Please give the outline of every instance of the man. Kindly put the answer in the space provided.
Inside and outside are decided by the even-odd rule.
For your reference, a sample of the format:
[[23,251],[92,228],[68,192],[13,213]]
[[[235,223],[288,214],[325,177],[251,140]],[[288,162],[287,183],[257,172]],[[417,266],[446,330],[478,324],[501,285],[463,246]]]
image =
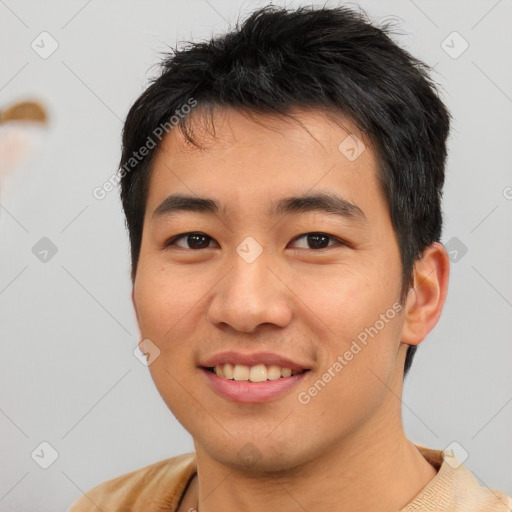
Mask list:
[[440,239],[442,222],[440,205],[450,117],[423,65],[397,46],[382,29],[348,7],[288,10],[270,6],[256,11],[232,33],[179,50],[163,62],[163,72],[132,106],[125,124],[120,175],[123,205],[130,234],[133,290],[132,298],[151,375],[165,403],[193,438],[196,452],[170,458],[98,485],[73,504],[71,511],[295,511],[507,511],[512,502],[504,493],[482,487],[452,453],[413,444],[404,435],[401,414],[402,386],[416,349],[439,320],[447,291],[450,261]]

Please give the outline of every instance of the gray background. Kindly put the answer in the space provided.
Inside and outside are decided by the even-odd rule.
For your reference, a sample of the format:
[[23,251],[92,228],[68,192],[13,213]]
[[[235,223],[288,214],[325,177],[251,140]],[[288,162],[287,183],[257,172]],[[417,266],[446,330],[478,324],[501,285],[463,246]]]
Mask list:
[[[91,193],[114,173],[120,156],[120,130],[129,107],[146,86],[167,43],[202,38],[222,31],[263,2],[230,0],[114,1],[28,1],[0,0],[0,106],[30,97],[40,98],[49,108],[52,122],[32,160],[2,181],[0,217],[0,277],[1,401],[0,405],[1,451],[0,511],[64,511],[81,493],[102,481],[177,454],[194,450],[190,437],[168,410],[155,389],[148,370],[132,355],[139,337],[130,297],[128,240],[116,189],[100,202]],[[468,456],[464,463],[484,485],[512,494],[512,342],[512,172],[512,58],[512,1],[402,1],[364,1],[360,3],[377,22],[395,16],[403,33],[395,39],[415,55],[435,67],[444,98],[454,118],[444,202],[445,226],[443,241],[459,253],[452,267],[450,289],[442,320],[419,349],[403,395],[405,430],[411,441],[441,450],[454,442],[456,456]],[[49,58],[43,60],[30,46],[42,31],[48,31],[60,46]],[[42,469],[30,455],[45,440],[58,452],[58,459],[47,469]],[[42,263],[31,250],[45,236],[57,246],[57,254]],[[460,52],[462,41],[452,34],[456,30],[470,45],[457,59],[447,54]],[[40,459],[51,455],[43,448]]]

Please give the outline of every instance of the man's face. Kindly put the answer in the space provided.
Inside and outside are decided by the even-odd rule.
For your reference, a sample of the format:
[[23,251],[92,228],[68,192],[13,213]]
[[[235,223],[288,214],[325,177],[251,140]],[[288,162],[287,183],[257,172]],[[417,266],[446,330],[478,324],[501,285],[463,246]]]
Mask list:
[[[179,129],[168,133],[153,167],[146,207],[141,251],[132,295],[142,338],[152,340],[145,348],[157,356],[148,368],[165,403],[195,440],[196,450],[222,463],[264,469],[286,469],[349,446],[366,435],[385,435],[399,413],[405,345],[400,342],[404,316],[400,312],[401,266],[399,250],[385,198],[378,181],[376,155],[368,142],[360,156],[349,133],[364,138],[351,122],[343,120],[345,130],[318,112],[296,111],[304,127],[288,119],[270,117],[250,119],[234,109],[218,111],[215,120],[215,139],[196,124],[194,134],[206,148],[201,151],[186,145]],[[272,212],[275,204],[290,197],[323,194],[340,197],[346,204],[338,214],[302,207]],[[305,373],[257,383],[236,380],[247,378],[247,367],[266,362],[267,375],[274,377],[279,356],[289,360]],[[160,213],[153,213],[172,194],[215,200],[221,208],[216,212],[160,208]],[[234,381],[216,375],[204,367],[219,354],[221,362],[251,362],[236,369]],[[260,365],[251,375],[265,379],[265,371]],[[197,236],[182,236],[166,247],[175,236],[190,233]]]

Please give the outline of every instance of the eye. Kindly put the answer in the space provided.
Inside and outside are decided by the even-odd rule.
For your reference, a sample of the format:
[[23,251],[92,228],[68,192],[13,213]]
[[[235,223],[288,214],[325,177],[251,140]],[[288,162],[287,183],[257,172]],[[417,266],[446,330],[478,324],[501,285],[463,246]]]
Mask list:
[[[175,246],[185,249],[190,249],[195,250],[208,248],[211,241],[213,241],[213,238],[203,233],[197,232],[190,232],[177,235],[173,237],[164,244],[164,248]],[[309,249],[325,249],[333,246],[333,244],[329,245],[329,239],[335,242],[339,245],[348,245],[338,238],[328,234],[312,232],[313,233],[306,233],[295,238],[291,243],[294,243],[301,239],[305,239],[305,244],[298,248]],[[183,239],[185,245],[181,245],[177,242]]]
[[[165,243],[165,247],[167,247],[175,245],[182,248],[187,249],[191,249],[195,250],[199,249],[208,248],[209,242],[213,240],[212,238],[207,235],[203,233],[197,233],[194,232],[190,233],[184,233],[176,236],[172,238]],[[188,244],[190,246],[183,246],[176,243],[177,241],[183,239],[181,238],[185,239],[185,244]]]
[[[307,233],[295,238],[292,242],[295,242],[303,238],[305,239],[305,247],[298,247],[307,249],[311,248],[316,249],[323,249],[331,246],[326,245],[329,239],[336,241],[340,245],[346,245],[343,241],[336,237],[323,233]],[[314,247],[308,247],[307,244],[310,244]]]

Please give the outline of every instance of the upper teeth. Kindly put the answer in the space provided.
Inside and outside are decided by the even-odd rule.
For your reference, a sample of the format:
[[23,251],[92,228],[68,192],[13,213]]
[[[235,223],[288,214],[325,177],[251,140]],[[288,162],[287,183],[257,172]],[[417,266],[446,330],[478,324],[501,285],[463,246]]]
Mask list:
[[254,366],[249,366],[237,364],[235,365],[228,363],[221,365],[216,365],[214,368],[214,372],[219,376],[232,380],[241,381],[262,382],[267,380],[274,380],[283,377],[289,377],[300,372],[289,368],[283,368],[276,365],[271,365],[267,366],[263,364],[259,364]]

